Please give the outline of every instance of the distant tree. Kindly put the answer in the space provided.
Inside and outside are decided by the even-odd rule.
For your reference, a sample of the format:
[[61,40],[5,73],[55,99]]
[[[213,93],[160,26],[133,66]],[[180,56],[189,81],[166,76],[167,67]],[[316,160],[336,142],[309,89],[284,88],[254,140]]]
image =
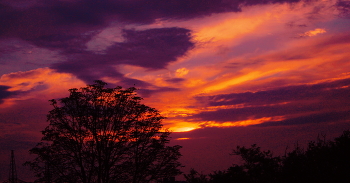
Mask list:
[[181,155],[179,151],[182,146],[167,146],[170,132],[161,130],[162,126],[161,122],[163,118],[157,110],[140,103],[142,99],[135,94],[135,88],[124,89],[120,87],[112,88],[105,88],[106,83],[95,80],[95,84],[79,89],[70,89],[68,97],[57,100],[50,100],[53,108],[47,116],[49,124],[42,133],[42,141],[29,152],[37,156],[34,160],[27,163],[36,174],[38,181],[53,182],[92,183],[146,183],[180,174],[178,159]]
[[241,167],[246,172],[248,177],[249,177],[249,182],[278,182],[279,173],[281,160],[280,157],[274,157],[271,151],[270,150],[266,151],[262,151],[256,144],[254,144],[249,148],[239,146],[238,145],[234,151],[233,149],[233,155],[239,155],[243,159],[244,163]]
[[186,178],[187,183],[207,183],[208,181],[207,176],[203,174],[198,172],[192,168],[193,169],[191,169],[189,174],[184,174],[185,180]]
[[244,170],[242,166],[237,165],[233,165],[225,171],[214,171],[213,173],[209,174],[210,180],[209,182],[212,183],[247,183],[249,182],[249,178],[247,174]]
[[296,183],[308,183],[312,182],[325,183],[333,182],[342,183],[348,183],[350,180],[350,131],[346,130],[340,137],[334,139],[334,141],[327,141],[325,137],[326,136],[318,137],[316,141],[310,141],[305,149],[304,149],[297,145],[295,147],[292,151],[288,152],[282,157],[273,155],[271,151],[263,151],[255,144],[248,148],[243,146],[239,146],[233,151],[233,155],[239,155],[242,159],[244,161],[242,165],[234,165],[225,171],[217,171],[209,175],[210,177],[209,183],[233,183],[231,182],[240,183]]
[[[316,141],[311,141],[305,150],[299,147],[297,147],[292,151],[286,154],[286,155],[283,159],[283,167],[282,171],[284,180],[282,181],[290,183],[298,181],[299,182],[338,182],[336,183],[349,182],[350,180],[350,131],[348,130],[343,132],[341,136],[334,139],[334,141],[327,141],[324,135],[322,138],[318,137]],[[301,176],[304,179],[300,179]]]

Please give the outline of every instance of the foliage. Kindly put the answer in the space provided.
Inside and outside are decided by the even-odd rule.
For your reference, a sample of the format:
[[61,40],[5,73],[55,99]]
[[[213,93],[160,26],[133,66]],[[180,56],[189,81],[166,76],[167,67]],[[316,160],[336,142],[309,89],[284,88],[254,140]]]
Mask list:
[[142,99],[135,94],[135,88],[124,89],[120,87],[112,88],[105,88],[106,83],[95,80],[95,84],[79,89],[70,89],[68,97],[57,100],[50,100],[53,108],[47,116],[49,124],[42,133],[42,142],[29,151],[37,156],[33,161],[25,163],[33,169],[39,181],[54,182],[99,183],[125,182],[129,183],[150,182],[165,178],[174,176],[180,173],[179,168],[180,146],[167,146],[170,133],[160,131],[162,127],[161,122],[163,118],[157,110],[140,103]]
[[[350,179],[350,131],[346,130],[348,131],[344,131],[342,135],[333,141],[327,141],[324,135],[323,138],[318,137],[316,141],[311,141],[308,145],[306,150],[297,147],[292,151],[287,154],[283,160],[283,166],[281,171],[284,178],[284,182],[296,182],[294,181],[303,182],[348,182]],[[304,177],[301,181],[300,177]]]
[[185,180],[186,178],[187,183],[206,183],[208,182],[206,176],[206,175],[200,173],[193,169],[191,169],[189,174],[184,174]]
[[237,145],[236,150],[233,150],[233,155],[239,155],[244,161],[244,165],[243,163],[242,168],[246,173],[250,180],[249,182],[278,182],[277,178],[278,178],[279,169],[281,160],[280,157],[274,157],[271,151],[261,151],[260,147],[259,146],[258,148],[256,144],[254,144],[249,148],[238,146]]
[[210,183],[218,183],[233,182],[238,183],[242,182],[243,183],[248,182],[248,177],[246,172],[244,171],[242,166],[237,165],[233,165],[225,171],[215,171],[211,174],[209,174],[210,179],[209,180]]
[[[242,165],[233,165],[225,171],[216,171],[210,175],[208,180],[205,175],[200,175],[206,179],[202,182],[215,183],[278,183],[303,183],[316,182],[325,183],[334,182],[341,183],[349,182],[350,178],[350,131],[346,130],[340,137],[334,139],[334,141],[327,141],[324,135],[323,138],[318,137],[316,141],[310,141],[305,150],[298,145],[291,151],[286,153],[285,156],[273,156],[272,151],[263,151],[255,144],[248,148],[243,146],[237,146],[232,155],[239,155],[244,162]],[[196,171],[192,170],[195,172],[190,174],[196,175]]]

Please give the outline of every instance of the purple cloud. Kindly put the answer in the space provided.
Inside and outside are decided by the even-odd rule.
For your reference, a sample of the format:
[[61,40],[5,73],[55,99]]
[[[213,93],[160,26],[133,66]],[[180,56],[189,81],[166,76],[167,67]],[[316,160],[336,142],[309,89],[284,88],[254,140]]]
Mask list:
[[[221,95],[202,97],[195,97],[200,103],[205,103],[209,106],[243,105],[244,107],[240,108],[220,109],[213,111],[202,112],[187,118],[203,121],[215,121],[219,122],[247,120],[252,118],[256,119],[264,117],[283,116],[294,119],[287,119],[288,121],[280,122],[287,124],[295,124],[294,120],[304,123],[308,122],[312,123],[318,119],[323,119],[323,121],[338,120],[346,116],[334,113],[333,111],[338,111],[342,113],[350,111],[350,79],[340,80],[310,85],[305,85],[291,86],[279,88],[273,90],[253,92],[239,93]],[[323,116],[328,116],[327,118]]]
[[236,12],[241,11],[241,5],[252,5],[272,3],[296,2],[300,0],[268,0],[264,1],[256,0],[247,0],[243,1],[237,0],[177,0],[170,0],[166,1],[160,0],[147,1],[139,0],[133,1],[109,0],[97,1],[93,0],[57,1],[38,1],[29,3],[17,2],[7,0],[0,3],[0,14],[2,18],[0,21],[0,35],[5,36],[13,36],[35,42],[37,38],[42,40],[46,38],[63,34],[73,36],[77,36],[90,31],[96,31],[106,27],[112,22],[118,21],[123,24],[148,24],[153,22],[157,19],[187,19],[210,15],[214,13],[231,12]]
[[168,78],[170,79],[166,79],[165,81],[171,83],[179,83],[185,81],[185,79],[183,78]]
[[[0,16],[4,18],[0,19],[0,38],[19,38],[39,47],[59,51],[68,59],[50,66],[59,72],[71,73],[86,81],[90,82],[105,76],[119,78],[128,83],[133,79],[123,78],[122,74],[110,67],[119,64],[127,64],[144,67],[148,69],[163,69],[171,62],[175,61],[189,50],[195,46],[191,39],[191,31],[183,28],[170,28],[139,30],[124,30],[123,35],[126,42],[116,43],[105,50],[105,54],[101,55],[87,51],[86,44],[97,34],[113,22],[118,22],[123,25],[132,24],[146,24],[151,23],[158,19],[187,19],[205,16],[215,13],[240,11],[241,5],[250,5],[272,3],[295,2],[299,0],[262,1],[254,0],[239,1],[235,0],[228,1],[224,0],[215,1],[211,0],[176,0],[164,1],[160,0],[150,1],[124,1],[106,0],[100,1],[90,0],[82,1],[78,0],[68,1],[29,1],[25,3],[6,0],[0,3]],[[147,85],[141,81],[132,80],[131,84],[136,82]]]
[[190,49],[194,47],[194,44],[191,40],[191,31],[187,29],[174,27],[172,28],[168,28],[150,29],[141,31],[131,30],[124,30],[124,37],[126,41],[122,43],[117,43],[109,48],[106,52],[107,59],[118,60],[122,63],[139,66],[151,69],[160,69],[164,68],[169,63],[176,60],[178,57],[182,56]]
[[340,11],[340,15],[343,16],[348,17],[350,14],[350,2],[346,0],[338,0],[337,4],[336,5],[339,11]]
[[301,101],[306,100],[323,98],[325,99],[331,97],[334,99],[340,98],[345,99],[350,97],[350,95],[347,93],[350,89],[346,86],[350,86],[350,79],[345,79],[341,80],[310,85],[300,85],[283,87],[272,90],[254,92],[238,93],[210,96],[200,97],[196,97],[196,99],[203,102],[208,101],[210,106],[233,105],[239,104],[252,105],[259,105],[280,103],[294,101]]
[[105,77],[117,78],[121,80],[121,84],[144,86],[151,86],[143,81],[127,78],[113,67],[119,64],[126,64],[144,67],[150,69],[161,69],[166,67],[170,63],[177,60],[177,58],[183,56],[188,50],[193,48],[194,44],[191,40],[191,32],[186,29],[173,27],[173,28],[150,29],[141,31],[133,30],[124,30],[124,34],[125,42],[120,43],[116,43],[108,48],[105,52],[105,54],[98,54],[86,51],[83,51],[78,54],[67,54],[68,59],[67,61],[54,64],[51,67],[59,72],[71,73],[83,80],[88,82]]
[[10,88],[10,87],[2,85],[0,85],[0,104],[4,102],[2,101],[7,98],[14,97],[12,96],[19,94],[16,92],[11,92],[7,90]]
[[347,122],[350,117],[350,110],[349,110],[344,111],[330,112],[313,114],[292,118],[275,122],[266,122],[261,124],[255,125],[254,126],[264,127],[271,126],[286,126],[295,125],[310,124],[329,123],[329,122],[334,123],[342,123]]

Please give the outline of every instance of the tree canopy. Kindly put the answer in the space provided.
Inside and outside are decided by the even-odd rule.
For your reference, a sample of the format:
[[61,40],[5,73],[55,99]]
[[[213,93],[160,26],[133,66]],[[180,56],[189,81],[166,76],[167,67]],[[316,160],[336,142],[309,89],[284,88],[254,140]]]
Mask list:
[[122,89],[121,87],[111,88],[106,88],[107,83],[100,81],[95,81],[95,83],[79,89],[74,88],[69,90],[69,96],[58,100],[53,99],[49,101],[53,107],[47,116],[48,126],[42,132],[43,136],[41,142],[31,149],[30,153],[36,155],[35,159],[26,163],[36,174],[38,181],[53,182],[98,183],[110,183],[114,182],[127,183],[144,183],[178,175],[181,164],[177,161],[181,155],[179,151],[181,146],[168,146],[170,132],[163,130],[161,122],[164,118],[157,110],[140,103],[142,99],[135,94],[135,88]]

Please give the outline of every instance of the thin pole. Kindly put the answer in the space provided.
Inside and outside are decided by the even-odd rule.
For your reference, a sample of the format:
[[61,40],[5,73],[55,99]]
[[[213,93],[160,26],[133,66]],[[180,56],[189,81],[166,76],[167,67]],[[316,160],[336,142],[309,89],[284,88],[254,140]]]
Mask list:
[[10,167],[9,179],[9,183],[17,183],[17,174],[16,167],[15,163],[14,150],[11,150],[11,154]]

